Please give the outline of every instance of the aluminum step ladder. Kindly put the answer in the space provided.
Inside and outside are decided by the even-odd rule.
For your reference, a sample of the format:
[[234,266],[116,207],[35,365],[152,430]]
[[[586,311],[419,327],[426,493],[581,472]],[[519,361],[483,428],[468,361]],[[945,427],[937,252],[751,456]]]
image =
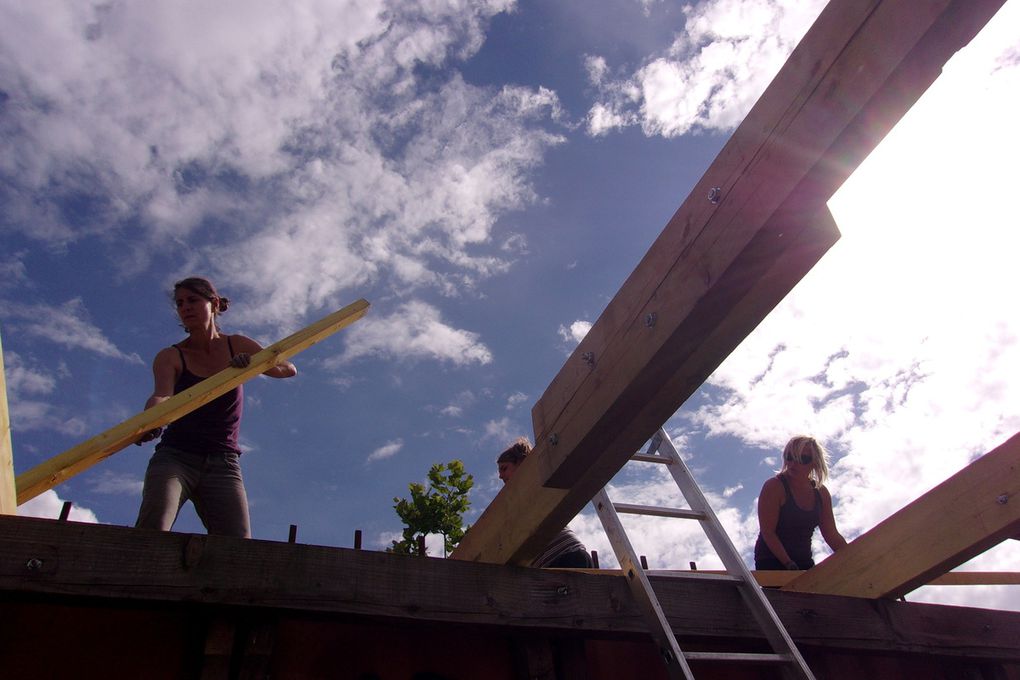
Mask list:
[[[696,660],[780,664],[785,677],[814,680],[813,675],[758,584],[744,563],[668,435],[661,427],[651,440],[645,453],[632,456],[633,461],[666,464],[690,509],[643,506],[611,502],[605,488],[599,491],[592,501],[635,598],[649,621],[652,635],[666,663],[670,678],[677,680],[695,680],[687,661]],[[773,654],[726,652],[682,652],[676,638],[625,531],[617,513],[624,513],[698,520],[726,569],[727,575],[703,574],[693,571],[674,575],[683,578],[733,582],[771,646]]]

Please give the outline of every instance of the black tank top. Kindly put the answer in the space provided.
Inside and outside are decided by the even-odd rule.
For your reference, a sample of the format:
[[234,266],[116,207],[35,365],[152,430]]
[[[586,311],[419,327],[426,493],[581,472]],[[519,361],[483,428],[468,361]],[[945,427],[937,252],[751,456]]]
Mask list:
[[[781,505],[776,528],[776,533],[791,559],[801,565],[813,564],[811,545],[811,541],[814,530],[820,524],[821,506],[821,496],[817,488],[814,489],[814,507],[809,510],[802,509],[796,503],[785,475],[777,475],[784,487],[786,501]],[[755,560],[776,559],[760,534],[755,545]]]
[[[180,418],[168,425],[157,448],[164,446],[195,453],[241,452],[238,443],[239,426],[243,410],[243,386],[239,386]],[[180,355],[183,369],[174,386],[175,395],[190,388],[207,378],[190,373],[179,345],[173,345]],[[230,337],[227,336],[229,355],[234,356]]]

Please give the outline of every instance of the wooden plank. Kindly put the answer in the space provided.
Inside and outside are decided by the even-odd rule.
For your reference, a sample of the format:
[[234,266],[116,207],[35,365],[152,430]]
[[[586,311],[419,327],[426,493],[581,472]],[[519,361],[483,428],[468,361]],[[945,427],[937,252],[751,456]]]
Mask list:
[[16,477],[18,505],[23,503],[103,460],[135,441],[145,432],[165,425],[196,409],[320,341],[361,318],[366,314],[370,303],[364,300],[358,300],[255,354],[247,368],[227,368],[192,387],[21,474]]
[[3,360],[2,343],[0,341],[0,514],[13,515],[17,514],[16,487],[14,469],[10,422],[8,407],[5,372]]
[[[553,458],[546,453],[553,448],[546,439],[536,442],[536,449],[484,511],[452,554],[452,558],[507,563],[524,563],[540,551],[565,524],[584,507],[597,490],[605,485],[640,445],[647,423],[663,423],[675,409],[671,404],[676,395],[698,388],[729,350],[745,336],[757,322],[752,310],[770,310],[837,238],[838,232],[827,209],[807,218],[808,225],[798,229],[797,220],[805,218],[791,210],[777,211],[777,218],[747,250],[696,313],[695,321],[725,311],[728,315],[720,321],[713,320],[713,331],[706,335],[678,336],[672,342],[672,351],[659,354],[647,375],[656,382],[638,381],[625,392],[626,400],[642,404],[642,410],[630,418],[611,418],[594,434],[603,437],[606,451],[569,490],[544,486]],[[782,239],[788,239],[780,253],[772,251]],[[640,329],[646,332],[658,332],[658,325]]]
[[[829,197],[936,77],[943,63],[984,25],[1003,0],[920,2],[831,2],[750,113],[533,409],[536,451],[522,469],[540,466],[504,488],[454,552],[453,558],[516,563],[532,557],[619,469],[628,456],[666,420],[826,250],[826,229],[804,236],[809,216],[820,216]],[[799,276],[785,282],[786,290],[755,291],[760,282],[739,268],[770,257],[795,263]],[[705,200],[710,187],[722,188],[718,206]],[[748,301],[742,309],[727,309],[735,300]],[[655,326],[645,324],[654,312]]]
[[[112,526],[5,516],[0,517],[0,601],[36,597],[49,602],[90,600],[112,608],[123,606],[133,609],[162,604],[249,609],[260,617],[288,611],[392,624],[452,624],[499,629],[512,633],[546,632],[570,635],[634,638],[647,636],[647,625],[633,601],[623,577],[515,567],[278,542],[141,530]],[[853,651],[893,651],[995,659],[1020,659],[1020,613],[797,593],[769,590],[766,595],[799,645]],[[762,637],[733,585],[684,581],[652,575],[652,584],[676,632],[687,640],[711,638],[754,642]]]
[[[942,586],[1020,585],[1020,572],[992,571],[950,571],[935,578],[923,585]],[[786,585],[805,572],[792,570],[770,571],[760,571],[752,570],[751,574],[761,587],[778,588]],[[728,573],[723,570],[654,570],[646,570],[650,577],[659,577],[682,578],[686,576],[694,577],[707,574],[723,576]],[[569,569],[583,573],[622,575],[622,571],[618,569]]]
[[1017,434],[879,524],[785,586],[783,590],[873,598],[901,596],[941,575],[1020,531],[1020,434]]

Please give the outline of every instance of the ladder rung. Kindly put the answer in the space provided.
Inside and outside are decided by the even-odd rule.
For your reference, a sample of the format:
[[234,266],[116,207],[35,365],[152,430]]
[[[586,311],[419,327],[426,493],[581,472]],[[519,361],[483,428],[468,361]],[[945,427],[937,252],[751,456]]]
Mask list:
[[684,656],[687,660],[702,661],[720,661],[754,663],[793,663],[791,655],[783,654],[757,653],[719,652],[684,652]]
[[651,506],[617,503],[613,503],[614,508],[620,513],[645,515],[703,520],[706,519],[705,513],[687,509],[683,509]]
[[714,581],[728,583],[743,583],[740,577],[724,573],[712,573],[695,571],[679,570],[645,570],[646,575],[669,578],[704,581]]
[[646,454],[636,453],[630,459],[637,462],[645,462],[665,464],[668,465],[672,463],[671,459],[664,456],[651,454]]

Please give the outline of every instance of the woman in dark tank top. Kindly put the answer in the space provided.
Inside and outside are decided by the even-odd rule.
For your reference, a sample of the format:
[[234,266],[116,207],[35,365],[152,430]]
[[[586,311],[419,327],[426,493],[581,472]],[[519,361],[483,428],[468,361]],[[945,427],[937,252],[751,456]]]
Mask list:
[[815,439],[805,436],[795,436],[786,444],[783,456],[783,467],[779,474],[764,483],[758,501],[758,514],[760,530],[754,549],[755,568],[759,570],[808,569],[814,565],[811,548],[811,541],[815,527],[820,527],[822,537],[834,552],[847,544],[835,526],[831,496],[824,485],[828,472],[825,450]]
[[[243,408],[243,386],[239,386],[169,424],[165,430],[151,430],[139,440],[138,444],[162,436],[148,465],[143,488],[143,499],[135,527],[170,530],[182,505],[190,499],[209,534],[251,537],[247,500],[239,462],[241,450],[238,444],[239,429]],[[240,368],[249,366],[251,355],[263,349],[259,343],[243,335],[221,334],[217,317],[228,309],[229,300],[219,295],[207,279],[192,277],[174,284],[173,298],[180,322],[189,335],[186,339],[160,351],[153,362],[154,390],[145,405],[146,410],[193,386],[229,366]],[[263,374],[276,378],[287,378],[296,375],[296,368],[288,361],[282,361]]]

